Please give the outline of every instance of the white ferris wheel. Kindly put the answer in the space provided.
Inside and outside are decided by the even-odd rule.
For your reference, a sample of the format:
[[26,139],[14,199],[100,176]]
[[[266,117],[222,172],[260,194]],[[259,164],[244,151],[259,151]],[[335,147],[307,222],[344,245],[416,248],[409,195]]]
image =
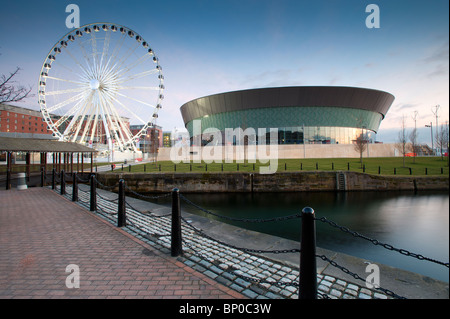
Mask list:
[[53,46],[43,62],[39,79],[38,89],[39,103],[42,115],[49,128],[60,141],[75,142],[101,150],[137,151],[136,143],[142,135],[147,133],[148,128],[155,125],[163,98],[164,79],[159,61],[149,44],[136,32],[126,27],[110,23],[94,23],[82,26],[69,32]]

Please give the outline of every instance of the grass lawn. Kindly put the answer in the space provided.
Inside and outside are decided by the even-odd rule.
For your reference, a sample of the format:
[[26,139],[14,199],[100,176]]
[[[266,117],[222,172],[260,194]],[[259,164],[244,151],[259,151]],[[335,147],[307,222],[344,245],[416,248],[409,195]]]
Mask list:
[[[278,172],[291,171],[330,171],[337,170],[363,172],[370,174],[393,175],[413,175],[417,176],[434,175],[449,175],[449,169],[447,162],[447,158],[442,159],[439,157],[429,157],[405,158],[405,164],[403,167],[403,158],[399,157],[390,157],[386,158],[363,158],[363,165],[361,165],[359,158],[333,158],[311,159],[278,159]],[[268,166],[268,163],[261,163],[257,160],[256,163],[213,163],[183,163],[175,164],[170,161],[161,161],[156,164],[155,163],[137,164],[122,169],[127,172],[192,172],[254,172],[259,172],[259,166]],[[116,171],[122,171],[121,164],[117,164]]]

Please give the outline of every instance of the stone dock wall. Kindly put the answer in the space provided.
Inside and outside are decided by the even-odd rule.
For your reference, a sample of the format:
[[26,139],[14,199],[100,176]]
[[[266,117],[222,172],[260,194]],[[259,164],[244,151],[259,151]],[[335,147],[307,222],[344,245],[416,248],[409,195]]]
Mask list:
[[[222,172],[188,173],[129,173],[125,172],[115,173],[97,173],[97,179],[106,186],[113,186],[121,179],[125,180],[128,187],[139,193],[164,193],[170,191],[174,188],[179,188],[181,192],[190,193],[253,192],[293,192],[316,191],[391,191],[406,190],[410,191],[433,190],[449,190],[449,176],[391,176],[373,175],[354,172],[341,171],[335,172],[282,172],[274,174],[264,174],[237,172],[228,173]],[[341,174],[344,182],[339,183],[339,174]]]

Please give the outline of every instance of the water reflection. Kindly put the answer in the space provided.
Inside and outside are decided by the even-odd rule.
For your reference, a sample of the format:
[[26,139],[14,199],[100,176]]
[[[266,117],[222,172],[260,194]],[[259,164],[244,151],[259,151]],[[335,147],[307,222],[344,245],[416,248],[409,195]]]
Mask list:
[[[308,206],[314,208],[317,217],[324,217],[361,234],[402,249],[444,262],[449,261],[449,194],[444,192],[422,193],[417,194],[400,192],[354,192],[348,193],[316,192],[314,193],[269,193],[247,194],[184,194],[187,198],[204,208],[220,215],[245,218],[266,218],[289,215],[301,212],[302,208]],[[317,222],[317,246],[419,273],[448,282],[449,278],[449,271],[446,267],[408,257],[375,245],[368,241],[352,236],[321,222]],[[299,219],[272,223],[249,223],[231,222],[237,226],[294,240],[299,241],[301,224]],[[182,203],[184,210],[204,216],[206,214]],[[210,214],[209,218],[218,219]]]

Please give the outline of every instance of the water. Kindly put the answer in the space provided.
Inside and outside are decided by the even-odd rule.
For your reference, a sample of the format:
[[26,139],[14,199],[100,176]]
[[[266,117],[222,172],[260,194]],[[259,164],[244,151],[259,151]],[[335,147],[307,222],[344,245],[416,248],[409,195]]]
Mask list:
[[[266,218],[289,215],[300,213],[302,208],[308,206],[313,208],[317,218],[324,217],[361,234],[401,249],[443,262],[449,262],[449,194],[444,192],[423,192],[418,194],[397,192],[359,192],[343,193],[321,192],[319,193],[271,193],[249,194],[183,194],[186,198],[206,209],[217,214],[241,218]],[[345,233],[322,222],[316,221],[317,246],[380,263],[422,274],[440,280],[449,282],[449,269],[444,266],[400,254],[375,245],[370,242]],[[292,219],[287,221],[263,223],[228,222],[237,226],[293,240],[300,241],[301,219]],[[182,209],[205,217],[206,214],[182,202]],[[222,220],[217,217],[208,214],[208,218]]]

